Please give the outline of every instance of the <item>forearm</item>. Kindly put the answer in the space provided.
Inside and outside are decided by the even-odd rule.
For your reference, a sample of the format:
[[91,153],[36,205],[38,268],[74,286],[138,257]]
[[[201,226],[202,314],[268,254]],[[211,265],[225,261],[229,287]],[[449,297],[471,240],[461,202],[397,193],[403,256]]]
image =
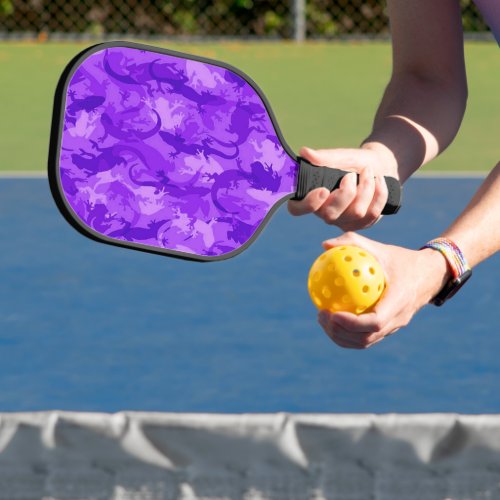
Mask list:
[[454,241],[461,249],[471,267],[476,265],[500,250],[500,161],[490,173],[463,212],[442,235]]
[[393,69],[391,81],[387,87],[375,118],[372,133],[364,142],[363,147],[379,151],[382,158],[399,176],[403,182],[420,166],[429,161],[446,148],[456,135],[464,113],[467,95],[467,88],[463,47],[463,38],[460,5],[459,0],[414,0],[410,1],[388,0],[387,5],[391,28]]
[[[441,237],[449,238],[461,249],[470,267],[473,267],[500,250],[500,164],[499,162],[482,184],[468,205],[456,220],[442,233]],[[431,249],[427,248],[420,251],[424,262],[421,267],[427,271],[422,275],[421,292],[426,303],[437,294],[452,276],[451,271],[445,259],[441,253]]]
[[434,158],[451,143],[459,129],[465,109],[467,92],[465,83],[427,80],[411,73],[393,75],[376,114],[372,132],[365,140],[362,147],[379,151],[389,165],[392,173],[397,175],[403,183],[416,169]]

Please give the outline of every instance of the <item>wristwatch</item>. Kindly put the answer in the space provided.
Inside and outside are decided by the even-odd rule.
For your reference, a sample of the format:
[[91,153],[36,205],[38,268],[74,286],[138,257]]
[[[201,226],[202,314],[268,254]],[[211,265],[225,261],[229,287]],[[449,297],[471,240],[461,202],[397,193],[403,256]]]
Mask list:
[[442,289],[430,302],[439,307],[456,294],[472,275],[472,271],[459,247],[451,240],[447,238],[438,238],[430,241],[424,245],[421,249],[428,248],[438,251],[444,256],[452,273],[452,277],[445,285]]

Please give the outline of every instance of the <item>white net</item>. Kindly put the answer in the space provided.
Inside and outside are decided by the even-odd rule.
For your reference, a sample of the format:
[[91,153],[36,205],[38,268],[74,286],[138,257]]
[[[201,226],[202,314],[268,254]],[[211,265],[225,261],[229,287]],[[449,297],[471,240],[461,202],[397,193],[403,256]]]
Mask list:
[[423,414],[419,415],[270,414],[262,415],[135,413],[102,414],[55,412],[0,414],[0,500],[196,500],[235,499],[254,500],[500,500],[500,415]]

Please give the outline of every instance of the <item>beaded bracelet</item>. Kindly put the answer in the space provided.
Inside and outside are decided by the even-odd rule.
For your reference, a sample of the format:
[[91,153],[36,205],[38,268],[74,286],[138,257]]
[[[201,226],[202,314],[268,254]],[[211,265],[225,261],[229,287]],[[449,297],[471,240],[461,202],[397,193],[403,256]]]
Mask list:
[[472,273],[471,269],[459,247],[451,240],[447,238],[436,238],[425,244],[421,249],[430,248],[439,251],[445,258],[451,270],[453,277],[445,286],[441,291],[431,302],[436,305],[440,306],[448,299],[452,297],[463,285],[470,277]]
[[440,252],[446,259],[451,269],[454,278],[457,278],[467,272],[470,268],[460,248],[451,240],[447,238],[436,238],[425,244],[422,248],[431,248]]

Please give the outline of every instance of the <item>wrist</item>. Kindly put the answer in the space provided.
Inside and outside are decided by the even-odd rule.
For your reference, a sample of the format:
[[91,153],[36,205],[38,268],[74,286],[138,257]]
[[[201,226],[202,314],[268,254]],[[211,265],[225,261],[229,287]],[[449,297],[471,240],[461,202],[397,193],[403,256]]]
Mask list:
[[398,165],[397,160],[393,152],[387,146],[380,142],[367,140],[361,145],[361,149],[368,150],[376,153],[380,160],[381,165],[383,165],[383,171],[379,173],[399,179]]
[[472,274],[472,271],[460,248],[456,244],[455,242],[448,238],[442,237],[431,240],[420,249],[430,249],[442,255],[446,262],[450,277],[438,294],[435,295],[431,301],[435,306],[440,306],[457,293],[464,284],[468,281]]
[[423,287],[425,291],[425,303],[430,302],[443,288],[453,276],[451,270],[445,257],[441,253],[429,248],[424,248],[418,251],[424,261],[420,263],[420,268],[425,270]]

